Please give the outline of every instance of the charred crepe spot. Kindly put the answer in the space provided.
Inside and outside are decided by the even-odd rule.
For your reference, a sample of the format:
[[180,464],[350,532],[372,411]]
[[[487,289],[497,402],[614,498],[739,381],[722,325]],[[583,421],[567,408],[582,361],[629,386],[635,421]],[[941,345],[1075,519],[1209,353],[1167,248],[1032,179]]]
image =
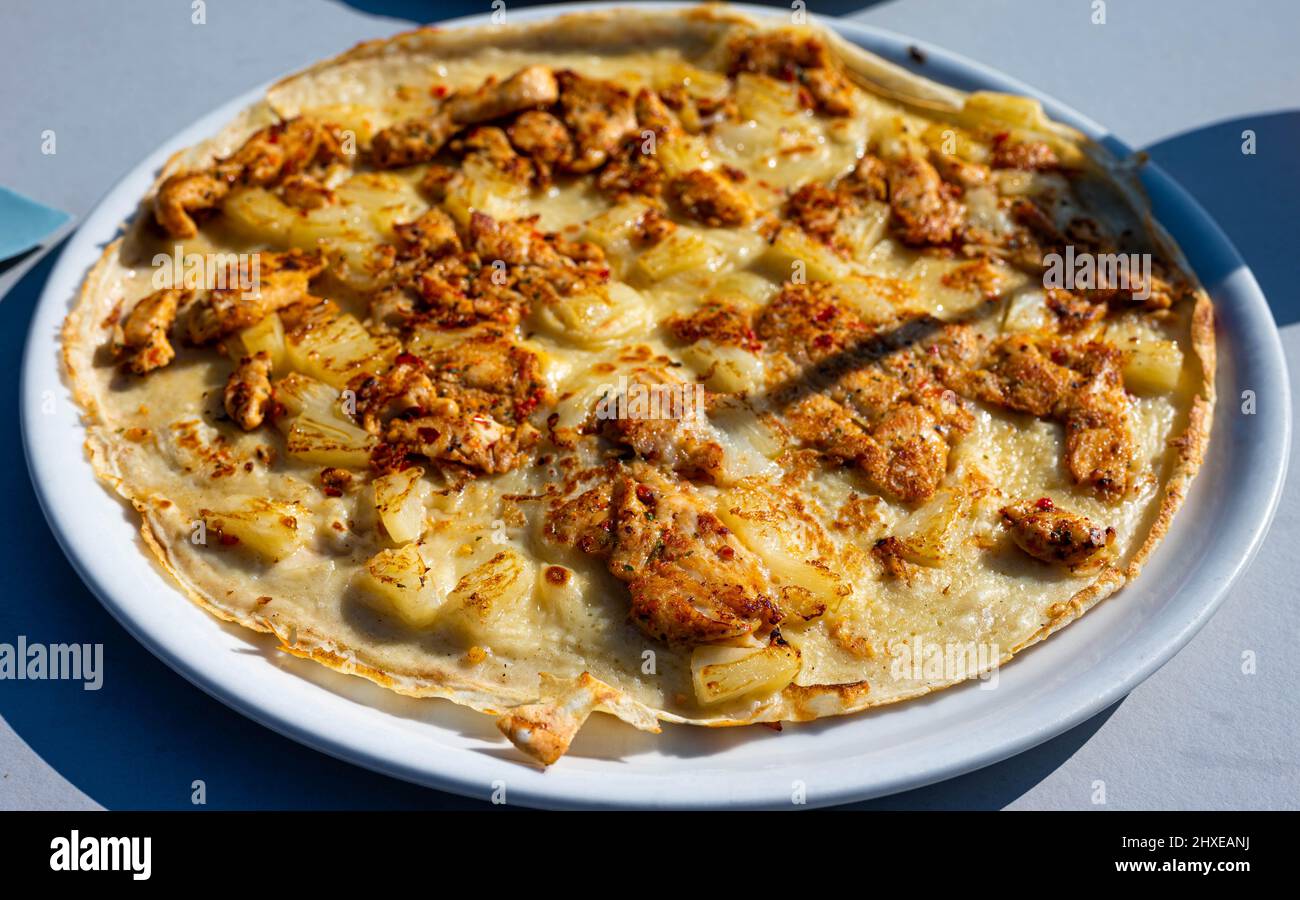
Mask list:
[[549,566],[545,571],[545,578],[551,584],[561,587],[565,586],[570,580],[570,571],[562,566]]

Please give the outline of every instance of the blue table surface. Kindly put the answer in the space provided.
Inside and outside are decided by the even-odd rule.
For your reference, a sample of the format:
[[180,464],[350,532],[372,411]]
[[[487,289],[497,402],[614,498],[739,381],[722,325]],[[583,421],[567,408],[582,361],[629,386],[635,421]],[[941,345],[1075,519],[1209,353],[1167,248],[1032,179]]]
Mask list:
[[[1300,352],[1294,237],[1300,198],[1300,79],[1291,42],[1300,31],[1297,4],[1111,3],[1105,32],[1087,24],[1087,2],[1036,3],[1021,0],[960,4],[900,0],[890,3],[809,3],[814,13],[846,14],[965,53],[1034,84],[1113,128],[1117,136],[1145,149],[1207,207],[1242,250],[1269,297],[1289,352]],[[205,782],[208,809],[480,808],[487,804],[404,784],[314,752],[243,718],[184,681],[131,639],[88,593],[55,544],[30,486],[19,436],[17,378],[9,379],[0,440],[0,477],[11,529],[0,545],[0,640],[103,643],[106,672],[102,690],[85,692],[77,682],[1,682],[0,807],[98,804],[110,808],[191,808],[191,782]],[[410,22],[482,12],[488,3],[432,3],[373,0],[260,5],[261,34],[249,35],[241,17],[258,3],[211,0],[206,31],[189,25],[189,4],[12,3],[0,11],[0,89],[19,122],[0,138],[0,177],[9,187],[80,216],[136,160],[199,113],[265,79]],[[1089,807],[1096,778],[1109,779],[1113,806],[1296,806],[1300,801],[1296,761],[1297,614],[1289,589],[1299,576],[1288,539],[1300,532],[1294,484],[1262,555],[1208,628],[1172,662],[1128,698],[1063,735],[1001,764],[941,784],[862,804],[863,808]],[[0,265],[0,289],[17,280],[0,304],[0,367],[17,373],[30,316],[56,254],[49,254],[27,272]],[[1243,648],[1258,649],[1261,672],[1245,685],[1236,665]],[[60,154],[41,159],[38,134],[46,127],[59,131]],[[1239,149],[1243,129],[1255,131],[1260,153],[1244,158]],[[201,97],[187,98],[187,87],[212,73]],[[193,70],[168,82],[168,65]],[[148,114],[140,117],[136,94],[148,95]],[[1008,47],[1007,32],[1027,38]]]

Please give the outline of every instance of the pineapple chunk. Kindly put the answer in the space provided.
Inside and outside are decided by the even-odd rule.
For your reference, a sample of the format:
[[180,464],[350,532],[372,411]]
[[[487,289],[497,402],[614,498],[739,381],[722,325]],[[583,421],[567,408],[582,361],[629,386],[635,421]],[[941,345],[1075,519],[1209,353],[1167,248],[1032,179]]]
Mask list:
[[278,196],[264,188],[254,187],[250,188],[239,188],[230,192],[222,203],[223,220],[229,224],[236,235],[250,241],[282,248],[290,245],[289,228],[295,217],[297,211],[283,202]]
[[971,507],[970,498],[966,492],[958,488],[950,488],[941,494],[932,511],[910,535],[903,539],[904,556],[912,562],[927,566],[940,566],[958,550],[967,534]]
[[424,502],[431,486],[423,480],[424,468],[411,467],[376,478],[373,484],[374,504],[380,520],[392,541],[402,544],[419,538],[424,528],[425,509]]
[[286,452],[289,457],[307,463],[325,466],[362,469],[368,466],[374,439],[369,433],[358,427],[335,419],[321,420],[308,415],[302,415],[293,420],[286,436]]
[[340,406],[340,391],[318,380],[297,372],[291,372],[274,383],[274,395],[277,402],[282,405],[290,419],[305,415],[322,420],[333,418],[345,421]]
[[224,539],[235,539],[240,546],[249,548],[268,561],[277,562],[293,554],[304,545],[308,525],[307,510],[298,503],[273,501],[258,497],[237,498],[223,511],[203,510],[202,514],[209,528],[220,533]]
[[783,280],[808,281],[838,281],[849,277],[853,272],[852,267],[829,248],[815,240],[800,229],[784,224],[760,260],[764,268],[773,276]]
[[437,617],[447,598],[437,587],[415,544],[407,544],[399,548],[382,550],[369,560],[365,570],[357,574],[356,583],[367,599],[379,610],[396,613],[406,624],[416,628],[427,628]]
[[759,355],[739,347],[717,344],[710,340],[704,339],[681,349],[682,360],[698,375],[705,378],[704,384],[708,389],[721,393],[738,393],[760,390],[764,383],[764,363]]
[[[795,607],[801,619],[808,620],[837,607],[846,588],[834,568],[834,548],[816,520],[810,516],[794,501],[787,501],[770,493],[760,483],[743,483],[719,497],[718,516],[754,554],[762,560],[775,583],[782,588],[786,604]],[[800,623],[792,618],[789,625],[796,628]]]
[[717,247],[697,232],[684,228],[679,228],[664,240],[642,254],[637,260],[636,269],[638,275],[651,282],[656,282],[680,272],[701,272],[718,270],[727,258]]
[[555,339],[584,348],[596,348],[645,332],[650,326],[649,311],[640,294],[633,288],[621,282],[611,282],[604,291],[572,294],[540,307],[534,316],[539,327]]
[[671,140],[662,142],[655,147],[655,154],[666,176],[673,179],[694,170],[711,170],[715,165],[708,145],[702,138],[692,135],[677,135]]
[[799,672],[801,664],[799,651],[787,644],[774,644],[760,649],[718,646],[700,646],[693,651],[691,665],[694,686],[697,699],[701,704],[713,704],[747,695],[766,696],[776,693],[791,683]]
[[534,620],[532,600],[536,583],[535,567],[518,553],[509,549],[504,549],[462,577],[448,596],[449,621],[466,641],[500,651],[523,651],[535,647],[538,637]]
[[1179,384],[1184,360],[1183,354],[1176,342],[1162,339],[1141,339],[1119,346],[1126,351],[1122,372],[1125,386],[1138,393],[1153,394],[1174,392]]
[[737,109],[743,119],[751,119],[762,124],[778,127],[794,118],[806,114],[801,106],[797,84],[785,82],[766,75],[743,72],[736,76],[734,97]]
[[635,225],[650,208],[650,204],[639,198],[632,198],[616,205],[586,222],[582,237],[599,245],[606,251],[608,257],[625,258],[631,255],[632,242]]
[[932,151],[947,156],[955,156],[965,161],[975,163],[988,163],[991,153],[988,145],[979,141],[967,130],[947,122],[935,122],[926,128],[920,138]]
[[976,91],[966,98],[962,113],[964,118],[968,118],[977,124],[989,118],[1010,124],[1032,129],[1048,125],[1048,121],[1039,102],[1031,98],[986,91]]
[[239,356],[252,356],[261,351],[267,352],[272,362],[272,372],[279,372],[284,370],[286,362],[285,340],[283,325],[277,313],[271,313],[259,322],[239,332],[235,348]]
[[470,154],[464,161],[460,170],[448,184],[443,206],[450,215],[463,227],[467,226],[473,212],[482,212],[498,220],[513,219],[525,214],[523,201],[530,195],[528,185],[504,176],[495,166],[478,154]]
[[350,314],[343,314],[323,325],[286,338],[287,360],[294,369],[340,389],[344,388],[353,377],[362,371],[377,372],[386,369],[400,350],[399,342],[386,336],[376,337],[371,335],[356,317]]

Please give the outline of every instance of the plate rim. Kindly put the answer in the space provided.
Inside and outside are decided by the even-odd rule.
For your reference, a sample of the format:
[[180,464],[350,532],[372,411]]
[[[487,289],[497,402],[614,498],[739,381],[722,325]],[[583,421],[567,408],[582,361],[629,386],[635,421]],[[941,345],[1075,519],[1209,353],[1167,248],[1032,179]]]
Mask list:
[[[88,589],[133,638],[180,675],[211,696],[265,727],[331,756],[407,781],[481,800],[495,777],[513,780],[509,802],[532,806],[587,808],[765,808],[790,805],[788,780],[762,788],[734,783],[752,773],[715,779],[710,773],[682,779],[683,790],[665,796],[658,779],[645,779],[639,791],[623,777],[618,793],[605,784],[597,797],[573,779],[545,777],[514,762],[460,751],[418,767],[399,762],[327,723],[301,721],[301,715],[217,677],[202,640],[177,648],[153,634],[101,565],[92,563],[87,541],[96,537],[76,531],[77,511],[58,492],[52,457],[41,453],[37,443],[46,419],[41,410],[51,373],[47,355],[55,355],[57,387],[65,391],[57,329],[100,247],[118,233],[123,208],[129,217],[163,161],[172,153],[218,131],[235,113],[264,96],[270,81],[221,104],[176,133],[133,166],[97,202],[60,253],[37,302],[24,346],[19,388],[22,443],[34,492],[58,545]],[[1230,292],[1242,295],[1256,363],[1273,372],[1284,415],[1271,422],[1265,444],[1280,461],[1270,481],[1265,471],[1253,489],[1266,494],[1240,555],[1220,565],[1215,585],[1193,608],[1192,617],[1131,665],[1125,674],[1056,716],[1012,735],[947,752],[946,761],[919,772],[899,768],[891,777],[841,776],[837,785],[808,799],[808,806],[829,806],[921,787],[987,766],[1025,751],[1081,723],[1126,695],[1178,652],[1212,616],[1257,553],[1280,502],[1290,451],[1292,421],[1289,380],[1280,337],[1267,301],[1230,239],[1192,196],[1154,164],[1147,165],[1142,178],[1187,217],[1175,227],[1160,217],[1171,233],[1200,233],[1237,262],[1232,275],[1244,274],[1247,281]],[[1029,86],[990,67],[908,36],[848,19],[816,15],[814,20],[893,62],[901,62],[909,46],[921,47],[938,66],[988,86],[1038,98],[1052,117],[1068,123],[1120,153],[1133,152],[1099,124]],[[624,7],[621,2],[551,4],[509,12],[512,20],[531,21],[574,11]],[[441,28],[487,23],[490,13],[437,22]],[[773,8],[733,3],[735,11],[772,18]],[[690,8],[694,3],[644,3],[643,8]],[[107,503],[121,503],[90,473]],[[55,324],[53,343],[41,324]],[[172,595],[181,591],[158,573]]]

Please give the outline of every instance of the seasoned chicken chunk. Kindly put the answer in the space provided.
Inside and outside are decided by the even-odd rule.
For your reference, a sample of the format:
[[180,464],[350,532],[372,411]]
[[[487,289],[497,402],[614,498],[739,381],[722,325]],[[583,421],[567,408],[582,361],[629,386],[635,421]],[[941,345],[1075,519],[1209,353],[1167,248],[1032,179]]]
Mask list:
[[490,77],[476,90],[468,93],[458,92],[447,99],[443,108],[451,120],[462,126],[498,119],[517,112],[549,106],[557,101],[559,89],[556,78],[551,69],[543,65],[530,65],[521,69],[502,82]]
[[943,182],[935,168],[927,161],[915,156],[907,156],[890,164],[888,171],[890,203],[900,238],[906,243],[914,245],[939,245],[951,242],[961,227],[964,211],[961,204],[952,198],[952,189]]
[[1023,501],[1001,508],[1000,513],[1002,524],[1009,532],[1012,539],[1023,551],[1039,560],[1078,569],[1100,564],[1110,552],[1116,536],[1114,528],[1095,525],[1087,517],[1056,507],[1051,499],[1046,497],[1033,501]]
[[627,91],[611,81],[589,78],[568,69],[555,74],[559,84],[561,117],[572,133],[576,148],[569,170],[581,174],[599,168],[628,137],[637,134],[638,126],[633,98]]
[[383,436],[391,454],[394,450],[423,456],[430,460],[454,463],[488,474],[498,474],[510,471],[527,461],[529,451],[538,441],[540,433],[528,423],[515,426],[504,425],[486,414],[465,412],[453,399],[439,398],[431,402],[424,414],[414,419],[392,419]]
[[548,111],[530,110],[520,114],[506,130],[512,144],[519,152],[531,157],[541,174],[548,178],[553,170],[567,166],[572,161],[575,150],[572,138],[562,122]]
[[782,618],[761,565],[698,497],[640,466],[616,480],[613,491],[615,547],[607,562],[610,572],[627,583],[631,597],[629,615],[633,623],[649,636],[674,644],[689,646],[732,639],[771,630]]
[[461,127],[440,110],[427,116],[402,121],[377,132],[371,142],[370,158],[375,166],[383,169],[403,167],[433,160]]
[[271,378],[272,362],[268,352],[260,351],[254,355],[243,357],[228,379],[223,392],[224,406],[228,415],[245,431],[251,431],[259,427],[264,420],[272,394]]
[[195,237],[198,232],[198,226],[193,217],[194,212],[215,208],[230,190],[230,183],[205,172],[187,172],[174,175],[163,181],[154,200],[154,214],[158,223],[173,237],[185,239]]
[[691,313],[675,313],[665,320],[664,325],[677,340],[689,344],[705,339],[719,345],[740,347],[757,352],[762,346],[752,326],[751,318],[748,312],[734,305],[720,301],[710,301]]
[[610,439],[628,446],[644,459],[666,465],[684,476],[710,482],[726,481],[724,451],[707,421],[707,392],[700,384],[685,382],[662,369],[638,368],[628,376],[626,392],[614,402],[606,402],[607,415],[602,422],[604,434]]
[[982,401],[1061,422],[1065,429],[1067,467],[1076,482],[1090,486],[1106,499],[1118,499],[1128,491],[1135,451],[1129,421],[1129,402],[1123,386],[1118,351],[1095,342],[1075,344],[1059,339],[1039,339],[1015,334],[991,346],[985,366],[969,368],[941,366],[935,371],[950,387]]
[[753,217],[752,204],[744,192],[725,176],[715,171],[707,171],[696,169],[675,178],[669,184],[669,190],[674,200],[688,216],[710,227],[739,226],[748,223]]
[[853,89],[844,77],[837,59],[821,38],[802,29],[792,27],[743,36],[733,41],[729,47],[728,73],[749,72],[759,73],[799,83],[807,91],[818,110],[829,115],[844,116],[853,112]]
[[544,518],[543,535],[545,539],[560,546],[576,548],[584,553],[603,558],[608,556],[613,546],[613,482],[606,476],[593,487],[571,498],[551,500]]
[[[195,344],[206,344],[257,323],[271,313],[304,300],[309,296],[309,283],[326,267],[323,255],[317,252],[309,253],[295,249],[282,253],[257,253],[257,268],[249,266],[227,282],[238,286],[209,291],[197,301],[188,315],[186,330],[189,340]],[[240,285],[253,281],[251,290],[242,290]]]
[[[274,186],[309,170],[346,159],[338,127],[331,124],[303,118],[296,118],[268,126],[252,134],[234,154],[217,162],[208,170],[175,173],[163,182],[154,200],[155,219],[172,237],[189,238],[198,234],[192,213],[216,207],[234,184]],[[290,202],[299,206],[305,199],[301,182],[291,187]]]
[[433,160],[453,136],[466,126],[501,118],[513,113],[552,105],[557,97],[557,85],[551,70],[545,66],[536,65],[523,68],[504,81],[489,77],[476,90],[452,94],[430,114],[397,123],[378,132],[371,143],[371,161],[380,168],[402,167]]
[[170,363],[176,354],[168,337],[180,304],[189,300],[194,292],[188,290],[164,289],[150,294],[138,302],[123,322],[115,327],[112,347],[115,355],[124,360],[122,365],[135,374],[141,375]]

